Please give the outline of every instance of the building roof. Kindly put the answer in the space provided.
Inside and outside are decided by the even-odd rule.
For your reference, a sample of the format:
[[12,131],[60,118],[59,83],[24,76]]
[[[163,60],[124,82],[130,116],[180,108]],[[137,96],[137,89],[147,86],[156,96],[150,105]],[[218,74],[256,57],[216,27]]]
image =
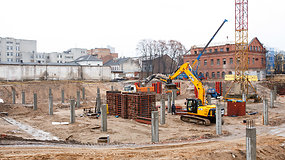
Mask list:
[[84,55],[86,56],[82,56],[73,61],[74,62],[89,61],[102,61],[102,60],[97,58],[96,56],[92,55]]
[[111,60],[110,60],[103,65],[105,66],[118,65],[122,64],[123,63],[129,59],[130,58],[117,58],[119,59]]

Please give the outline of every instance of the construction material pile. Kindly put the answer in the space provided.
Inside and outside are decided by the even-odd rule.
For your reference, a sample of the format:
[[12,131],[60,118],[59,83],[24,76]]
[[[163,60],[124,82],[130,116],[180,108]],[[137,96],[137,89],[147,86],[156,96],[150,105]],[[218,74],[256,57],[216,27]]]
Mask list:
[[123,118],[128,119],[135,119],[139,117],[142,117],[151,118],[151,112],[157,110],[155,106],[155,94],[145,93],[128,93],[117,91],[108,91],[106,92],[107,98],[107,100],[109,115],[113,115],[120,116]]

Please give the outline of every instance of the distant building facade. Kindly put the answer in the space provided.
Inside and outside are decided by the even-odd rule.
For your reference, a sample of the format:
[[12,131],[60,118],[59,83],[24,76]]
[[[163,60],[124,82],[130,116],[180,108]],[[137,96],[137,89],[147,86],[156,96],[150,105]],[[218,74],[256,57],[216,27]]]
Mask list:
[[103,62],[102,60],[97,58],[96,56],[92,55],[84,55],[86,56],[82,56],[73,61],[74,62],[80,65],[84,65],[95,66],[103,66]]
[[108,62],[110,60],[118,58],[118,53],[114,53],[111,51],[114,51],[114,48],[94,48],[96,49],[91,49],[87,51],[88,54],[97,56],[98,58],[103,60],[103,63]]
[[1,38],[0,36],[0,62],[33,62],[33,57],[37,52],[37,41],[35,40],[29,40],[10,38]]
[[104,63],[104,66],[108,66],[111,67],[112,77],[112,79],[123,78],[139,78],[139,75],[138,75],[140,71],[139,61],[131,58],[120,58],[116,59],[107,61],[109,62]]
[[[223,79],[226,74],[234,74],[235,70],[235,44],[223,44],[225,45],[212,46],[208,47],[200,58],[198,70],[198,74],[202,74],[209,79]],[[248,46],[249,47],[248,52],[248,69],[249,75],[256,75],[260,81],[266,77],[266,50],[260,41],[256,37],[251,40]],[[184,63],[187,62],[193,63],[198,56],[202,51],[204,47],[195,47],[195,46],[191,48],[191,54],[183,56]]]
[[285,52],[283,51],[281,51],[275,55],[275,73],[278,74],[285,74]]

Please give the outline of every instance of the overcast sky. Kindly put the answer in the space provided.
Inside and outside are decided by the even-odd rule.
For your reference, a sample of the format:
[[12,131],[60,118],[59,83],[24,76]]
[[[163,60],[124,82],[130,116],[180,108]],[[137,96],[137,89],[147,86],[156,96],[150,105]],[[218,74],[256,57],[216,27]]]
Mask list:
[[[120,56],[137,56],[136,51],[136,46],[140,39],[168,40],[173,39],[181,42],[188,49],[193,45],[206,44],[225,18],[229,20],[215,38],[213,43],[223,42],[228,40],[234,42],[234,34],[235,0],[0,0],[1,7],[0,12],[0,37],[12,37],[18,39],[24,39],[37,40],[37,47],[38,52],[60,52],[72,48],[85,48],[89,49],[103,47],[110,45],[116,49]],[[267,47],[273,47],[281,50],[285,50],[285,0],[249,0],[249,41],[256,36]]]

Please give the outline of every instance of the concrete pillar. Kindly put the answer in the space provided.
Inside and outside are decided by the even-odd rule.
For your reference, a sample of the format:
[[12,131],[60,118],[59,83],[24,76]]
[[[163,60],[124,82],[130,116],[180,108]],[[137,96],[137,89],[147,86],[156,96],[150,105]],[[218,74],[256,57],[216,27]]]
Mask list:
[[160,110],[161,114],[160,124],[163,124],[161,125],[165,124],[165,101],[162,97],[161,102],[161,108],[160,106],[161,112]]
[[212,95],[208,94],[206,96],[208,103],[209,104],[211,104],[211,96]]
[[34,93],[34,101],[33,110],[37,110],[37,95],[38,94]]
[[101,128],[102,132],[107,132],[107,105],[105,104],[102,105],[101,121]]
[[52,94],[52,90],[53,89],[49,88],[49,96],[53,95]]
[[270,108],[273,108],[274,106],[274,92],[275,91],[271,90],[270,95]]
[[171,113],[172,112],[172,108],[170,107],[172,106],[171,103],[171,99],[172,93],[170,93],[172,92],[168,93],[168,113]]
[[53,95],[49,96],[49,115],[53,115],[53,96],[51,96]]
[[253,120],[247,120],[246,123],[247,121],[246,132],[246,159],[249,160],[256,160],[256,127],[255,129]]
[[83,86],[82,91],[82,99],[85,100],[85,88]]
[[101,112],[100,107],[101,109],[101,103],[100,90],[101,89],[97,88],[97,92],[96,103],[96,112],[99,113]]
[[264,125],[268,125],[268,100],[267,99],[263,99],[263,123]]
[[64,89],[62,89],[61,92],[61,100],[63,104],[64,102]]
[[77,90],[77,100],[76,107],[79,108],[80,106],[80,92],[81,91]]
[[175,104],[176,94],[177,94],[176,89],[173,89],[172,92],[172,104],[176,105]]
[[25,93],[26,92],[22,91],[22,104],[25,104]]
[[14,88],[12,88],[12,103],[15,104],[16,102],[16,97],[15,99],[16,93],[16,92]]
[[246,102],[246,94],[244,92],[242,95],[242,101]]
[[222,133],[222,122],[221,111],[221,107],[220,103],[217,103],[216,106],[216,133],[217,135],[221,135]]
[[70,124],[75,123],[75,101],[76,100],[72,99],[70,101],[70,112],[71,110],[70,119]]
[[278,99],[277,98],[277,86],[274,86],[274,100]]
[[112,87],[111,85],[111,91],[115,90],[114,89],[113,85]]
[[152,111],[151,120],[151,127],[152,141],[153,143],[158,142],[159,142],[159,130],[158,115],[158,111]]

